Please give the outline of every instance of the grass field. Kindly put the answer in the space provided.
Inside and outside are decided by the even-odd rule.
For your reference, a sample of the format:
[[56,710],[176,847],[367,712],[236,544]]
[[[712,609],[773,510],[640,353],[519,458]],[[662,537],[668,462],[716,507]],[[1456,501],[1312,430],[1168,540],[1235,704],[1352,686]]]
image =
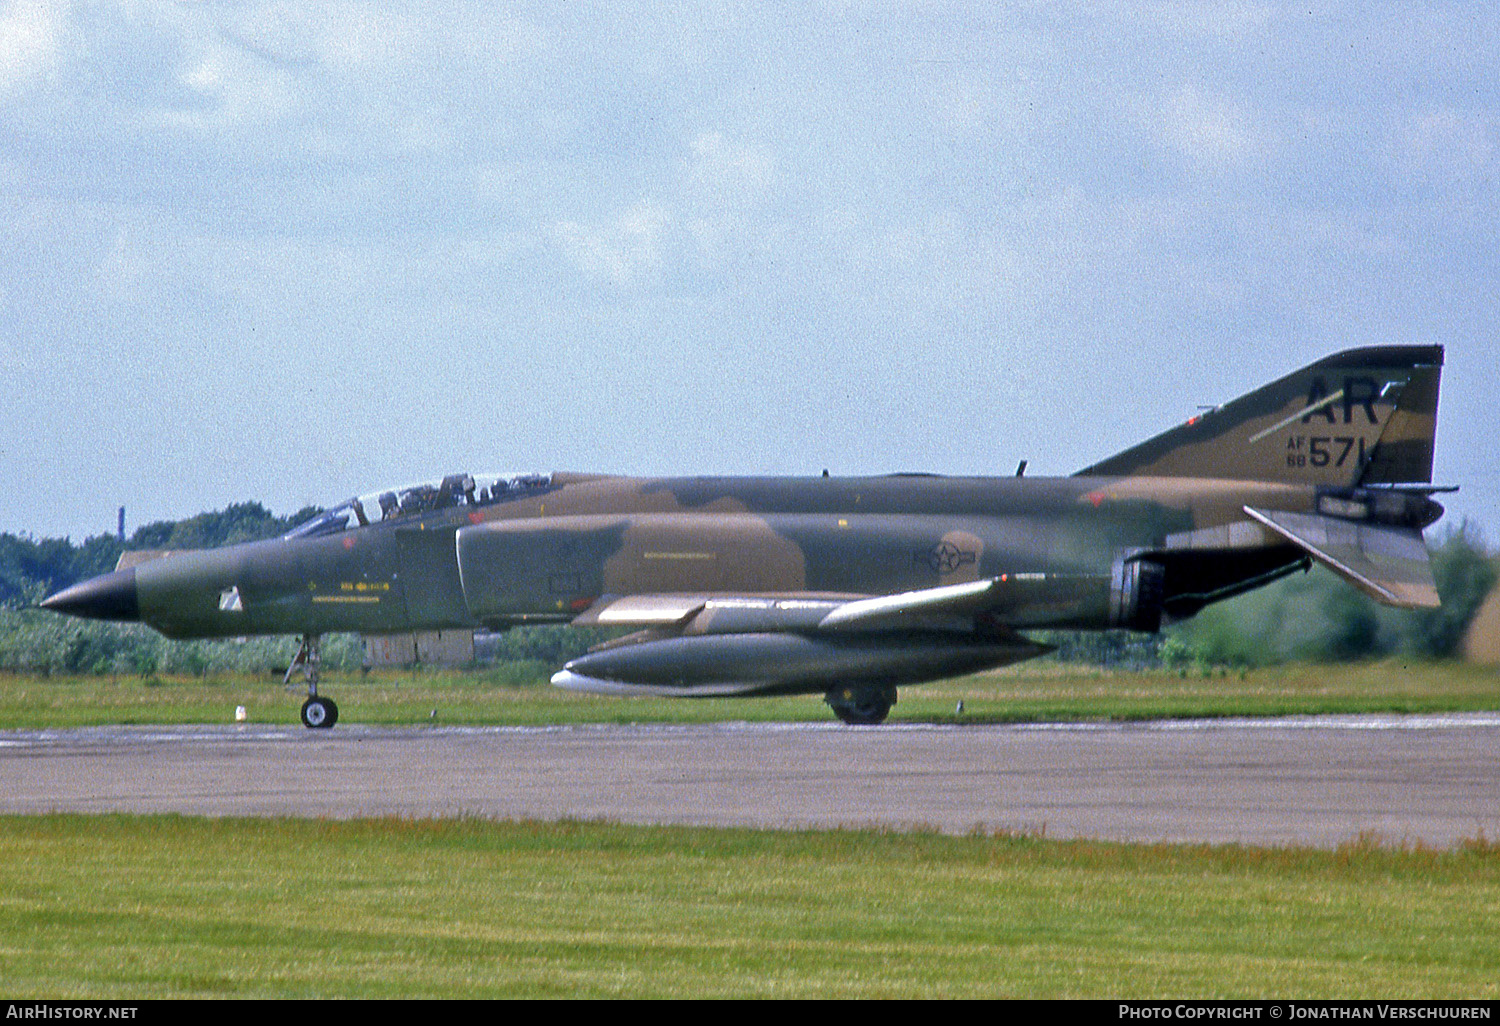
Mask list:
[[[1403,997],[1500,998],[1500,845],[1481,840],[1444,852],[1360,843],[1332,851],[1117,844],[1026,838],[856,831],[790,832],[446,820],[248,820],[113,816],[0,817],[0,995],[29,998],[264,997]],[[1241,674],[1117,673],[1042,665],[903,690],[893,720],[970,722],[1377,711],[1433,712],[1500,708],[1500,674],[1470,666],[1385,664],[1287,667]],[[327,678],[346,723],[531,723],[831,719],[819,698],[671,702],[583,696],[478,672]],[[61,727],[103,723],[228,722],[241,704],[254,722],[296,723],[301,694],[264,679],[0,678],[0,727]]]
[[[1295,664],[1246,672],[1133,672],[1038,664],[901,690],[892,721],[956,722],[1008,722],[1361,712],[1444,712],[1500,709],[1500,674],[1495,669],[1456,663],[1384,663],[1325,665]],[[551,688],[540,670],[520,684],[510,674],[462,671],[326,676],[321,691],[337,699],[344,724],[506,724],[832,720],[832,714],[817,695],[767,699],[673,700],[582,695]],[[304,691],[268,678],[36,677],[0,675],[0,729],[95,725],[231,722],[236,706],[245,705],[250,722],[296,724]]]
[[1356,845],[1330,852],[1132,845],[846,831],[779,832],[438,820],[313,821],[51,816],[0,818],[0,993],[31,997],[742,997],[1500,997],[1500,848],[1477,844],[1446,854]]

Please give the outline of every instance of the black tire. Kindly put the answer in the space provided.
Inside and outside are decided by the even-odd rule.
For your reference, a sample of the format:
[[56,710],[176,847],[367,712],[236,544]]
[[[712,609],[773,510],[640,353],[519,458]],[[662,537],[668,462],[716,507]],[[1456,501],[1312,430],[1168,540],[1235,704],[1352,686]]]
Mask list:
[[852,725],[877,725],[885,721],[895,700],[895,689],[887,687],[864,687],[842,689],[828,694],[824,699],[842,722]]
[[307,698],[301,708],[301,720],[308,729],[331,729],[337,721],[338,715],[338,707],[332,699],[319,696]]

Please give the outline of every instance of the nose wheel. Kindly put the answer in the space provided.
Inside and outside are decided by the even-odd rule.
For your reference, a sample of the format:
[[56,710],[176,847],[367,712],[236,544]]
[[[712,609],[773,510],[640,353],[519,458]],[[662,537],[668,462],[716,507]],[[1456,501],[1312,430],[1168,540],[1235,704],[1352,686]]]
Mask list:
[[333,727],[337,721],[338,715],[338,707],[332,699],[318,696],[308,697],[301,707],[301,719],[304,725],[311,729],[328,729]]
[[308,697],[301,707],[300,713],[303,724],[310,729],[331,729],[338,720],[338,705],[330,698],[319,696],[317,690],[320,662],[320,635],[304,635],[298,652],[289,666],[283,683],[289,686],[294,672],[301,666],[308,690]]

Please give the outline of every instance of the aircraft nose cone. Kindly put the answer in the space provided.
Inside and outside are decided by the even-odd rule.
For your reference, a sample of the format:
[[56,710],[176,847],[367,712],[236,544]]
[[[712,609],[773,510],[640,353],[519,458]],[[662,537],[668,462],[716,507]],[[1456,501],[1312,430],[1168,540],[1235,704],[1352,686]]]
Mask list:
[[103,620],[134,621],[139,620],[139,607],[135,568],[131,567],[102,575],[71,586],[43,600],[40,604],[42,608],[70,615]]

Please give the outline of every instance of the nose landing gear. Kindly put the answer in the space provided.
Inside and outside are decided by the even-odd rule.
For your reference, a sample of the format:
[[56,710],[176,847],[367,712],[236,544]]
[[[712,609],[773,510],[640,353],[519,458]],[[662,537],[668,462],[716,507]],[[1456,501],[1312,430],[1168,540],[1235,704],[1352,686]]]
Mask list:
[[293,675],[299,666],[302,668],[308,691],[308,697],[301,707],[300,713],[303,724],[310,729],[331,729],[338,720],[338,706],[331,698],[319,696],[317,690],[320,662],[320,635],[304,635],[298,652],[289,666],[283,683],[289,686]]
[[338,709],[336,703],[330,698],[311,696],[303,704],[300,711],[301,719],[305,726],[311,729],[331,729],[338,719]]

